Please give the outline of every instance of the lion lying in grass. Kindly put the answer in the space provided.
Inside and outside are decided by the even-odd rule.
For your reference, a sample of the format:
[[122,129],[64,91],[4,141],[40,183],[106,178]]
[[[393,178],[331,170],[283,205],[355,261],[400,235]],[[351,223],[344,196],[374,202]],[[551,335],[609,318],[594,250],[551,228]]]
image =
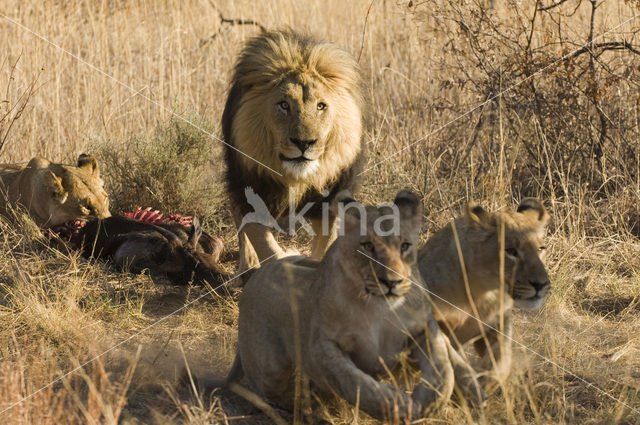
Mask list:
[[[299,256],[281,259],[265,265],[250,278],[239,300],[238,351],[226,384],[245,386],[260,397],[283,408],[292,409],[295,399],[301,396],[295,385],[296,363],[315,391],[321,394],[335,393],[373,417],[389,420],[395,416],[403,419],[420,418],[425,410],[446,402],[454,389],[454,376],[466,396],[482,397],[474,373],[453,348],[433,317],[428,299],[416,267],[418,236],[422,220],[421,206],[415,194],[403,191],[397,194],[393,206],[363,207],[348,197],[344,219],[344,235],[338,238],[321,261]],[[423,377],[410,398],[404,391],[375,378],[384,375],[398,364],[397,355],[409,347]],[[393,212],[399,211],[399,231],[384,235],[390,228],[388,221],[378,221]],[[366,226],[361,230],[361,220]]]
[[[429,288],[436,296],[432,298],[436,306],[434,313],[446,331],[453,334],[452,339],[462,344],[473,342],[476,350],[482,358],[481,369],[492,370],[493,376],[502,380],[509,374],[511,363],[511,351],[510,338],[512,333],[511,314],[512,306],[533,310],[539,309],[550,289],[550,280],[541,258],[545,247],[542,240],[549,217],[542,203],[534,198],[523,199],[516,212],[489,213],[479,206],[469,206],[466,216],[457,219],[435,233],[419,251],[418,260],[420,271]],[[462,252],[463,262],[459,258],[458,249]],[[500,330],[505,335],[500,335],[496,330]],[[464,279],[468,281],[468,292]]]
[[53,163],[46,159],[34,156],[24,168],[14,164],[0,165],[0,211],[6,211],[9,204],[24,206],[37,225],[49,227],[77,220],[83,221],[92,218],[105,218],[110,216],[109,209],[109,199],[103,188],[103,182],[100,177],[98,163],[92,155],[81,154],[78,158],[77,167]]

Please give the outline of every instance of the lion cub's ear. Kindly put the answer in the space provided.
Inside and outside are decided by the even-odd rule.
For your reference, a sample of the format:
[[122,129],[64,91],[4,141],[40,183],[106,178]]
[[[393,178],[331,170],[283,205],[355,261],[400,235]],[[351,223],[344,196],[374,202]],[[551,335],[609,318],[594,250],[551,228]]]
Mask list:
[[62,204],[66,202],[68,194],[64,189],[62,182],[62,178],[58,177],[51,171],[47,170],[43,176],[43,185],[47,191],[51,194],[52,198],[56,200]]
[[40,157],[33,157],[29,162],[26,167],[26,168],[35,169],[41,169],[46,168],[51,164],[50,161],[44,158]]
[[[363,205],[356,201],[348,190],[343,190],[336,195],[334,205],[334,213],[340,220],[339,234],[343,235],[346,233],[353,231],[353,229],[360,227],[362,232],[366,227],[366,222],[361,220],[362,214],[365,210]],[[364,218],[366,221],[366,212]]]
[[94,156],[87,154],[82,153],[78,158],[77,165],[78,168],[87,170],[96,176],[99,176],[99,167],[97,161]]
[[408,190],[402,190],[397,193],[393,203],[398,207],[400,214],[402,220],[412,221],[414,226],[420,228],[422,227],[423,215],[423,208],[419,196]]
[[541,201],[535,198],[524,198],[521,202],[517,209],[517,213],[519,213],[529,217],[533,222],[538,224],[539,228],[539,231],[543,233],[545,228],[549,221],[550,217]]
[[488,212],[481,206],[470,201],[467,210],[466,218],[469,224],[483,227],[484,228],[491,228],[495,227],[495,221],[493,215]]

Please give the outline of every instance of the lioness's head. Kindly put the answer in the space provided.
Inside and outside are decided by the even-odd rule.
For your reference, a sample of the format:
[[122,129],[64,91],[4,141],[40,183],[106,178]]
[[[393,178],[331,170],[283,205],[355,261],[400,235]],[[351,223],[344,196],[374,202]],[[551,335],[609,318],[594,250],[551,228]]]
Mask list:
[[550,218],[540,200],[526,197],[519,205],[516,212],[489,213],[478,205],[469,205],[466,217],[470,232],[469,237],[471,244],[469,249],[473,251],[473,264],[468,267],[469,271],[482,277],[475,281],[493,285],[500,280],[500,272],[501,256],[504,255],[504,278],[506,289],[512,296],[516,306],[528,309],[539,309],[550,289],[550,279],[542,260],[545,248],[543,241],[546,225]]
[[37,202],[43,204],[44,218],[48,225],[53,226],[75,220],[85,221],[92,218],[105,218],[110,216],[109,207],[109,199],[103,187],[103,182],[99,174],[99,167],[95,157],[82,153],[78,158],[77,167],[58,164],[53,164],[41,158],[35,158],[27,165],[27,169],[31,168],[39,172],[42,191],[38,196],[31,201],[32,205]]
[[422,206],[417,196],[409,191],[399,191],[392,205],[370,206],[364,207],[343,193],[339,194],[338,201],[342,210],[338,214],[342,220],[339,240],[342,265],[352,281],[360,285],[363,295],[389,299],[393,302],[399,301],[411,289],[412,269],[417,259],[418,236],[422,222]]
[[[321,187],[340,170],[352,162],[359,151],[362,128],[362,107],[360,74],[356,61],[347,52],[333,44],[319,41],[293,32],[278,31],[264,33],[248,41],[236,65],[234,87],[229,96],[238,96],[236,113],[231,124],[234,143],[243,153],[261,162],[282,175],[271,177],[284,182],[302,182]],[[242,156],[246,166],[264,173],[270,171],[248,157]]]

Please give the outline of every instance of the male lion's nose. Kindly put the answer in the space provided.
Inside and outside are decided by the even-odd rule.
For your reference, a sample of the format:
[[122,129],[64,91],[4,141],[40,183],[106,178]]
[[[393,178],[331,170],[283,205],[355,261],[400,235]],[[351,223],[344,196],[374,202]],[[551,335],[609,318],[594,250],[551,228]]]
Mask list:
[[317,139],[306,139],[290,138],[291,142],[299,148],[302,154],[311,146],[316,143]]

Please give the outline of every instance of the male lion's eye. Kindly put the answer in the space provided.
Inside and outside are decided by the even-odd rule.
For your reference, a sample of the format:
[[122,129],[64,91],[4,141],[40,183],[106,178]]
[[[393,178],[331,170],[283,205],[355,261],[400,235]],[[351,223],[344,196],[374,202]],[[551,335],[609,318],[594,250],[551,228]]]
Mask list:
[[516,249],[514,248],[509,248],[504,251],[510,256],[516,258],[518,257],[518,253]]
[[320,101],[317,105],[317,109],[321,111],[325,110],[327,107],[327,105],[325,103],[321,102]]
[[373,253],[375,249],[374,246],[371,242],[365,242],[361,243],[361,245],[366,251]]
[[401,244],[401,251],[402,253],[406,253],[410,248],[412,245],[411,243],[405,242]]
[[289,105],[288,102],[284,101],[282,101],[278,103],[278,105],[279,107],[284,110],[288,110],[289,109]]

